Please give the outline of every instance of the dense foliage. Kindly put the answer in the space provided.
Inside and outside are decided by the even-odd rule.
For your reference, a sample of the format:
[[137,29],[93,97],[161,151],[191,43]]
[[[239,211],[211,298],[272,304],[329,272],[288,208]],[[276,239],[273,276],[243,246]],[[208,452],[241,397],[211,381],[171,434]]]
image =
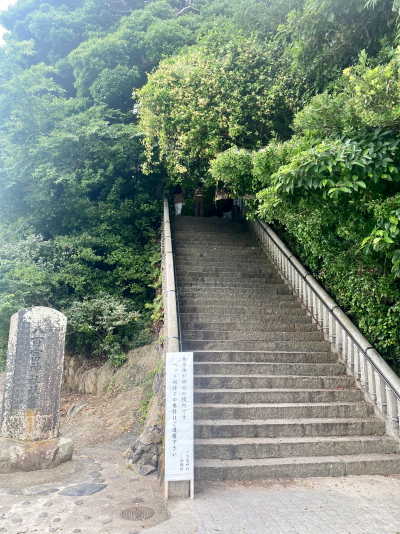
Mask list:
[[237,196],[254,196],[247,201],[249,214],[269,220],[371,340],[396,367],[400,367],[400,152],[399,145],[400,97],[397,0],[257,0],[71,0],[21,0],[0,15],[0,22],[10,31],[0,52],[0,339],[4,351],[10,314],[28,305],[47,305],[63,309],[69,318],[69,344],[70,350],[102,355],[107,354],[117,364],[123,360],[125,349],[145,341],[152,312],[161,306],[153,303],[159,278],[159,193],[164,183],[182,182],[188,191],[202,177],[208,185],[223,181]]
[[[256,75],[272,70],[263,64],[275,52],[261,43],[273,35],[290,10],[301,6],[302,0],[291,0],[283,10],[279,4],[244,0],[117,0],[110,2],[103,0],[19,0],[0,15],[0,22],[8,31],[5,45],[0,47],[0,354],[4,357],[10,317],[16,311],[31,305],[44,305],[63,310],[69,318],[68,349],[91,355],[108,355],[116,364],[123,361],[125,350],[149,339],[152,323],[158,320],[161,303],[157,291],[159,284],[159,243],[160,192],[166,175],[166,164],[160,164],[144,175],[145,154],[132,95],[147,83],[147,76],[164,59],[182,53],[198,55],[200,72],[206,64],[211,69],[202,76],[214,76],[213,82],[205,85],[205,93],[218,78],[219,46],[224,46],[227,54],[219,87],[228,94],[235,90],[225,107],[223,94],[219,102],[236,123],[229,128],[229,134],[251,147],[263,146],[251,140],[253,126],[258,128],[265,143],[271,136],[271,125],[264,126],[262,113],[273,107],[260,102],[264,90]],[[246,124],[251,115],[241,118],[241,109],[234,109],[237,98],[245,98],[256,114],[251,125]],[[190,165],[192,172],[201,173],[201,153],[198,166]],[[231,146],[230,142],[216,145],[217,152]],[[200,38],[203,42],[197,53],[193,48]],[[237,65],[239,77],[230,76]],[[250,38],[249,31],[257,33],[257,39]],[[248,97],[249,89],[256,94]]]
[[140,101],[141,126],[145,134],[146,153],[149,161],[156,166],[162,159],[171,177],[179,178],[183,174],[200,174],[206,171],[210,159],[223,150],[231,146],[254,148],[263,146],[271,137],[276,125],[275,115],[279,109],[279,98],[269,90],[267,80],[272,79],[275,66],[271,52],[262,44],[237,32],[237,27],[230,26],[211,30],[197,45],[186,49],[180,54],[164,61],[138,94]]
[[[254,200],[247,202],[249,216],[260,216],[271,223],[382,353],[399,369],[400,363],[400,248],[399,53],[396,48],[396,6],[385,0],[371,2],[366,6],[364,0],[304,0],[285,13],[274,1],[264,13],[263,32],[258,24],[251,29],[233,16],[233,22],[212,29],[194,45],[162,63],[139,93],[139,110],[146,139],[148,165],[166,165],[172,177],[189,184],[198,170],[210,182],[225,182],[237,196],[254,196]],[[279,8],[283,16],[280,21],[275,15]],[[266,7],[266,2],[254,2],[259,7]]]
[[253,204],[253,215],[258,214],[276,225],[278,230],[338,301],[353,317],[371,341],[398,366],[400,335],[398,324],[400,319],[399,292],[400,263],[399,198],[400,191],[399,110],[399,51],[389,53],[390,59],[383,63],[369,62],[365,52],[361,53],[357,64],[347,69],[330,89],[311,98],[309,102],[296,116],[293,123],[295,134],[286,142],[275,140],[261,150],[254,152],[231,150],[218,155],[211,163],[211,172],[215,178],[230,183],[237,194],[253,192],[259,201]]
[[[6,45],[0,48],[0,238],[0,350],[4,355],[11,313],[29,306],[46,305],[62,310],[69,317],[68,349],[91,355],[108,356],[115,365],[123,362],[125,350],[151,340],[153,302],[159,283],[159,230],[160,204],[156,198],[159,176],[144,176],[141,170],[143,150],[135,116],[130,112],[132,87],[145,82],[145,70],[163,56],[165,44],[159,40],[160,24],[176,17],[172,2],[153,2],[148,4],[131,0],[112,3],[88,0],[78,0],[71,3],[21,0],[1,15],[1,22],[10,32],[6,37]],[[182,40],[176,39],[176,47],[182,46]]]

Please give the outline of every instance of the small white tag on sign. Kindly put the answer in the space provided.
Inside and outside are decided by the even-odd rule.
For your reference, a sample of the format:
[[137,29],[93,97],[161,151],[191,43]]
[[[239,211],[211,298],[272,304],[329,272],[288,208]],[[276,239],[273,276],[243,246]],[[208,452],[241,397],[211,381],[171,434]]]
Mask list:
[[166,418],[165,441],[165,481],[194,480],[194,457],[193,414],[194,410],[193,393],[193,353],[187,352],[180,353],[166,353]]

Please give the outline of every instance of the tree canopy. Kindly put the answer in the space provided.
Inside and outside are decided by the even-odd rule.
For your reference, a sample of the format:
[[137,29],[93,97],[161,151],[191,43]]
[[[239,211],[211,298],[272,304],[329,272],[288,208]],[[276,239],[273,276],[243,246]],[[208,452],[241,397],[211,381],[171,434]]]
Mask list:
[[211,31],[196,45],[186,49],[180,54],[162,62],[159,68],[151,75],[146,85],[139,91],[141,127],[145,135],[146,156],[154,166],[163,160],[170,175],[176,177],[185,173],[192,175],[204,172],[211,158],[231,145],[252,148],[262,147],[273,136],[275,103],[274,96],[268,91],[267,78],[272,79],[273,64],[268,50],[252,38],[236,33],[237,27],[228,27],[222,31],[220,27]]
[[[270,221],[356,322],[371,341],[398,367],[400,360],[399,297],[400,251],[398,195],[400,191],[398,121],[398,64],[396,10],[389,1],[374,2],[331,0],[304,0],[278,18],[279,7],[273,3],[264,11],[267,21],[250,28],[239,22],[235,8],[239,3],[210,2],[207,7],[219,17],[230,16],[230,22],[213,27],[193,45],[161,63],[138,94],[138,109],[145,141],[148,171],[164,164],[172,179],[187,183],[201,175],[210,183],[223,181],[237,196],[254,195],[256,200],[247,202],[248,213]],[[266,9],[266,2],[255,2],[249,10]]]
[[400,223],[399,100],[398,1],[386,0],[288,0],[70,0],[19,0],[0,15],[0,22],[9,32],[0,54],[0,350],[4,353],[10,315],[23,307],[42,304],[61,308],[69,317],[68,347],[72,351],[109,356],[116,365],[123,360],[126,349],[149,340],[152,325],[159,320],[159,220],[161,211],[158,192],[164,183],[182,182],[188,190],[201,178],[207,186],[223,180],[237,196],[254,195],[247,203],[248,215],[268,220],[392,363],[400,365]]

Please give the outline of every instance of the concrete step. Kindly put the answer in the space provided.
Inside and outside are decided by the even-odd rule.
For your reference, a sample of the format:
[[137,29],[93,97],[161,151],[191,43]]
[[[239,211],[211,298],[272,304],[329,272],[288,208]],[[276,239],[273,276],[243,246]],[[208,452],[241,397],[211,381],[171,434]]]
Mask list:
[[[245,303],[240,307],[238,302],[233,302],[231,306],[224,300],[220,301],[217,299],[208,299],[207,301],[200,299],[186,299],[180,302],[180,308],[181,314],[195,314],[204,318],[216,316],[220,317],[220,322],[238,321],[240,319],[247,320],[256,317],[272,322],[278,322],[278,314],[283,320],[283,322],[290,321],[297,321],[298,318],[306,316],[304,311],[299,308],[298,303],[292,300],[291,295],[283,297],[283,299],[275,298],[267,305],[263,305],[262,301],[251,304]],[[187,311],[193,308],[199,311]],[[274,302],[276,302],[276,307],[272,307]],[[284,297],[290,297],[288,300]],[[282,305],[284,302],[287,306]]]
[[212,229],[207,229],[200,232],[190,229],[189,231],[173,230],[172,234],[173,240],[174,238],[176,248],[183,246],[193,246],[198,243],[202,246],[208,242],[218,245],[225,245],[231,243],[251,243],[255,246],[260,246],[260,242],[250,233],[246,232],[228,231],[212,231]]
[[235,350],[246,351],[295,351],[324,352],[329,350],[330,344],[325,341],[257,341],[221,340],[215,340],[211,341],[205,340],[187,340],[183,339],[183,350],[191,352],[194,351],[203,351],[224,350],[231,351]]
[[201,277],[210,277],[208,276],[218,277],[222,276],[240,278],[246,275],[250,277],[267,276],[275,276],[282,278],[281,274],[271,265],[261,261],[257,266],[250,263],[246,263],[241,267],[234,265],[221,265],[214,264],[211,266],[202,265],[176,264],[176,269],[178,276],[182,276],[190,279],[196,276]]
[[249,363],[237,362],[194,362],[194,376],[207,375],[277,375],[281,376],[285,375],[296,376],[339,376],[345,374],[345,367],[338,363],[265,363],[253,362]]
[[[248,305],[241,307],[234,303],[230,306],[226,303],[212,305],[208,309],[207,304],[199,304],[197,299],[195,303],[185,302],[180,302],[181,317],[188,313],[201,320],[217,316],[222,321],[230,321],[232,317],[241,317],[254,316],[266,318],[266,320],[273,320],[281,317],[290,316],[289,320],[296,320],[301,317],[306,317],[304,310],[300,308],[298,302],[293,299],[289,300],[285,300],[276,302],[276,306],[272,307],[272,304],[263,306],[255,304],[254,306]],[[186,311],[192,309],[198,309],[201,311]]]
[[238,256],[233,257],[230,253],[223,254],[203,255],[198,254],[194,255],[188,253],[176,255],[176,265],[180,267],[183,265],[195,266],[197,265],[201,267],[209,265],[212,267],[225,267],[239,264],[242,267],[252,266],[253,267],[267,266],[272,269],[272,265],[261,252],[256,254],[251,252],[251,255],[248,251]]
[[248,233],[249,229],[244,221],[235,221],[228,219],[213,217],[208,217],[198,218],[187,216],[180,216],[178,217],[174,217],[172,223],[174,229],[192,231],[202,231],[206,232],[211,231],[215,231],[224,232],[230,229],[233,231],[238,232],[242,231]]
[[235,221],[231,219],[220,218],[216,217],[203,217],[185,216],[181,215],[173,219],[173,226],[180,228],[186,228],[191,225],[195,227],[204,227],[218,228],[222,227],[242,229],[249,231],[249,230],[244,221]]
[[193,227],[184,229],[178,228],[174,228],[172,233],[174,238],[178,242],[182,239],[191,239],[192,243],[197,241],[197,239],[202,239],[213,238],[217,240],[222,238],[233,239],[237,238],[250,239],[255,239],[254,235],[246,229],[237,227],[233,228],[214,228],[210,227],[206,228],[197,228]]
[[367,454],[361,455],[315,457],[279,458],[244,460],[195,460],[195,479],[199,481],[206,480],[251,480],[269,478],[295,478],[318,477],[336,477],[360,475],[386,475],[400,473],[400,454]]
[[235,266],[235,268],[229,267],[213,267],[208,269],[205,267],[193,266],[193,269],[187,269],[187,266],[177,266],[177,274],[179,279],[187,279],[191,280],[200,277],[209,277],[207,276],[218,277],[223,276],[233,278],[241,278],[244,276],[256,278],[260,276],[274,276],[282,279],[281,275],[275,270],[271,268],[267,268],[253,267],[249,265],[240,269]]
[[239,236],[254,237],[248,228],[243,227],[235,226],[230,227],[221,225],[216,227],[211,225],[207,226],[200,227],[192,226],[187,226],[186,228],[174,226],[173,231],[173,235],[176,239],[180,238],[184,236],[192,236],[192,240],[199,236],[203,237],[214,236],[217,238],[221,236]]
[[255,247],[261,247],[260,242],[252,234],[247,232],[225,231],[213,231],[209,229],[202,231],[197,231],[194,229],[188,232],[173,231],[172,236],[175,242],[176,248],[184,247],[188,246],[193,247],[198,244],[200,248],[205,248],[209,242],[214,246],[229,246],[230,244],[241,245],[247,245],[248,244]]
[[231,230],[235,233],[244,234],[254,236],[250,230],[245,223],[236,224],[232,224],[232,220],[229,224],[218,224],[213,223],[208,225],[204,224],[198,225],[200,224],[190,225],[185,223],[183,224],[175,224],[175,221],[173,221],[174,234],[177,233],[183,234],[187,233],[191,234],[195,232],[202,235],[214,232],[219,234],[224,233],[228,233],[229,230]]
[[245,223],[239,224],[224,225],[224,224],[197,225],[177,224],[173,221],[174,234],[184,235],[186,232],[190,235],[194,233],[201,235],[212,233],[222,234],[229,233],[228,231],[231,230],[236,234],[240,234],[249,235],[254,238],[254,235]]
[[293,294],[290,288],[285,284],[276,283],[276,281],[268,284],[250,286],[249,284],[232,283],[228,284],[209,285],[198,283],[190,286],[179,284],[177,288],[180,300],[184,303],[202,304],[211,306],[219,304],[221,306],[229,303],[233,306],[239,307],[256,306],[262,306],[268,308],[274,307],[276,302],[285,301],[295,301],[300,308],[297,298]]
[[180,248],[179,252],[176,250],[176,262],[179,263],[180,259],[199,259],[201,265],[207,263],[209,258],[221,260],[229,260],[234,263],[236,259],[239,261],[247,261],[254,258],[265,259],[263,250],[255,247],[213,247],[215,248],[207,247],[202,250],[197,247],[192,249],[186,248]]
[[194,408],[195,419],[204,420],[226,420],[230,419],[237,420],[265,420],[276,419],[280,420],[287,419],[307,419],[316,418],[320,419],[333,418],[365,418],[374,416],[374,411],[372,405],[362,402],[357,403],[279,403],[275,404],[269,403],[260,404],[262,403],[244,405],[236,404],[196,404]]
[[175,248],[176,252],[184,252],[197,250],[199,252],[220,251],[227,254],[233,254],[237,251],[244,250],[250,248],[254,250],[262,250],[260,244],[255,240],[240,236],[235,236],[235,238],[229,238],[228,236],[224,236],[221,238],[212,238],[214,237],[202,238],[196,236],[193,241],[193,237],[190,239],[180,238],[175,240]]
[[[204,287],[200,286],[186,287],[182,287],[178,284],[179,297],[185,302],[189,300],[196,303],[200,300],[213,300],[217,302],[237,302],[244,306],[248,304],[253,305],[257,303],[265,303],[271,305],[271,300],[283,300],[279,297],[286,295],[289,297],[293,297],[291,290],[284,284],[270,284],[257,287],[249,287],[232,284],[221,286]],[[278,294],[279,298],[276,297]]]
[[[210,315],[217,313],[221,318],[224,317],[224,320],[231,321],[233,317],[235,320],[239,316],[243,316],[243,318],[256,315],[260,317],[269,317],[274,313],[286,314],[292,317],[297,317],[300,312],[304,315],[304,311],[300,309],[298,303],[292,300],[276,299],[276,309],[271,308],[271,304],[268,306],[262,306],[262,303],[258,305],[246,305],[242,309],[233,303],[231,307],[228,303],[222,302],[222,304],[217,301],[212,301],[212,305],[208,306],[202,302],[197,301],[194,303],[189,300],[182,302],[182,299],[180,302],[180,312],[184,313],[203,314],[207,313],[208,308],[210,311]],[[288,306],[282,306],[284,301]],[[285,296],[290,298],[292,296]]]
[[209,238],[219,242],[223,242],[227,240],[231,240],[246,241],[244,240],[252,241],[259,246],[259,241],[251,231],[236,231],[236,229],[232,232],[221,229],[203,228],[197,230],[193,228],[188,231],[176,227],[173,231],[173,237],[180,245],[182,241],[186,241],[192,244],[200,243],[205,241]]
[[222,279],[213,278],[205,281],[199,280],[184,281],[180,279],[177,279],[178,285],[180,291],[189,291],[194,288],[196,291],[210,289],[214,292],[215,289],[220,292],[230,288],[233,291],[237,289],[244,290],[254,290],[258,291],[261,290],[265,294],[264,287],[269,292],[278,287],[280,289],[285,288],[285,293],[291,293],[287,285],[281,280],[277,278],[273,278],[262,280],[253,278],[231,279],[220,278]]
[[251,341],[265,341],[269,342],[282,341],[297,341],[304,342],[323,341],[323,334],[317,331],[313,332],[282,331],[278,332],[272,331],[238,331],[234,330],[228,331],[223,331],[189,330],[186,329],[182,336],[185,341],[194,340],[200,341],[205,340],[212,341],[217,340],[224,341],[228,340]]
[[216,438],[269,438],[329,436],[358,436],[385,435],[385,426],[383,422],[375,418],[322,418],[300,419],[296,419],[244,420],[221,420],[217,419],[211,420],[194,420],[194,437],[203,439]]
[[[201,227],[177,225],[173,224],[173,234],[177,236],[193,235],[194,234],[201,236],[212,234],[219,235],[224,234],[241,235],[245,235],[251,238],[255,239],[254,235],[248,227],[244,224],[232,226],[228,226],[220,225],[210,225],[206,226],[202,225]],[[232,229],[232,232],[228,231]]]
[[257,248],[261,248],[260,242],[250,234],[245,232],[212,232],[208,231],[204,233],[195,231],[187,233],[174,231],[172,236],[174,240],[176,250],[180,250],[187,247],[192,248],[198,247],[199,250],[203,250],[207,248],[207,244],[213,247],[223,247],[236,246],[240,247],[247,246],[251,246]]
[[244,230],[249,231],[247,227],[244,222],[240,221],[234,221],[230,219],[227,219],[215,217],[204,217],[184,216],[182,215],[174,218],[172,223],[174,228],[183,228],[185,229],[191,227],[204,228],[208,227],[215,228],[230,228],[240,230],[240,229]]
[[239,234],[225,234],[221,235],[219,234],[204,236],[198,233],[195,237],[191,234],[174,232],[174,238],[176,246],[180,250],[184,249],[187,247],[192,249],[196,247],[200,250],[210,248],[208,247],[215,248],[221,247],[228,248],[231,246],[241,248],[247,247],[260,248],[260,244],[259,241],[250,235],[245,233]]
[[216,285],[225,284],[236,284],[240,283],[243,285],[260,285],[272,283],[284,283],[281,277],[275,273],[268,276],[258,274],[256,275],[248,275],[245,273],[241,273],[239,277],[238,273],[233,276],[223,274],[219,275],[206,275],[208,274],[193,276],[189,276],[180,274],[176,277],[180,286],[190,286],[193,284],[212,284]]
[[306,352],[251,352],[235,351],[231,352],[209,351],[199,352],[194,352],[194,361],[207,363],[212,362],[264,363],[275,363],[282,364],[287,363],[294,364],[307,363],[305,364],[338,363],[338,356],[331,352],[312,353]]
[[324,456],[354,455],[369,454],[394,454],[398,452],[398,446],[394,440],[386,436],[336,436],[332,437],[318,437],[306,438],[302,437],[286,438],[240,438],[210,439],[196,439],[194,448],[195,454],[195,459],[218,459],[222,460],[247,459]]
[[219,325],[230,325],[233,316],[237,322],[239,320],[246,322],[254,321],[254,324],[262,324],[266,326],[272,326],[276,324],[307,325],[311,324],[311,318],[305,314],[303,310],[300,309],[292,311],[285,315],[277,315],[277,313],[266,313],[261,317],[258,315],[250,314],[234,313],[230,315],[221,315],[217,313],[181,313],[180,316],[181,324],[185,326],[191,324],[206,325],[210,324]]
[[194,385],[196,389],[245,389],[293,389],[325,389],[352,388],[355,386],[353,378],[348,376],[298,376],[286,375],[227,375],[223,376],[219,375],[200,375],[194,376]]
[[180,230],[205,232],[214,231],[224,232],[230,229],[233,231],[238,232],[242,231],[248,233],[250,230],[244,221],[235,221],[222,218],[210,217],[197,218],[188,216],[179,216],[179,218],[175,217],[172,223],[174,229]]
[[[207,314],[207,309],[212,314],[225,315],[224,321],[229,322],[229,317],[236,321],[243,316],[243,320],[248,316],[267,316],[272,318],[272,314],[277,314],[295,316],[306,315],[304,311],[299,306],[298,302],[294,300],[292,295],[270,295],[268,298],[268,303],[263,304],[263,298],[251,303],[249,298],[246,302],[233,301],[231,304],[222,297],[206,298],[208,299],[184,297],[180,298],[180,309],[181,313],[192,313]],[[194,307],[198,311],[186,311]],[[293,320],[290,316],[289,320]]]
[[216,217],[206,217],[182,216],[183,215],[173,218],[173,224],[174,228],[187,228],[191,225],[200,228],[200,227],[204,228],[208,227],[215,228],[230,227],[238,230],[242,229],[248,232],[249,228],[244,221],[235,221],[231,219],[220,218]]
[[202,258],[208,260],[209,258],[216,259],[229,259],[232,261],[238,259],[242,260],[247,258],[250,259],[257,257],[264,258],[265,254],[263,250],[259,247],[238,247],[234,250],[230,247],[223,248],[221,247],[208,247],[203,250],[199,250],[198,246],[189,247],[178,247],[175,254],[178,263],[181,258],[184,259],[187,257],[193,258]]
[[176,259],[184,258],[185,256],[205,258],[211,257],[220,258],[227,258],[233,260],[236,258],[243,259],[251,258],[255,257],[264,258],[264,252],[260,247],[236,245],[222,246],[208,246],[198,247],[196,243],[195,246],[189,247],[188,245],[179,247],[176,251]]
[[217,259],[211,259],[200,261],[199,258],[193,259],[189,257],[181,258],[176,261],[176,267],[178,272],[180,272],[184,269],[193,270],[207,271],[208,268],[222,271],[229,270],[235,267],[240,271],[245,271],[254,269],[258,269],[271,271],[275,271],[274,265],[265,257],[245,258],[240,259],[236,258],[234,259],[229,256],[225,258]]
[[[229,322],[238,318],[241,317],[245,320],[256,316],[261,318],[262,317],[269,321],[273,321],[274,315],[272,314],[279,313],[284,314],[288,319],[290,321],[297,321],[297,319],[302,310],[298,307],[296,302],[290,301],[286,301],[288,305],[286,309],[279,305],[279,300],[275,309],[254,305],[256,306],[247,306],[244,308],[239,308],[235,306],[229,308],[227,304],[222,306],[216,304],[210,308],[210,317],[217,315],[220,320]],[[180,302],[179,307],[181,315],[186,313],[201,316],[206,315],[207,306],[200,304],[192,304],[184,302]]]
[[[266,297],[265,295],[255,294],[247,297],[239,292],[229,296],[226,294],[215,294],[209,293],[205,296],[201,290],[197,292],[193,291],[189,293],[179,291],[180,307],[188,305],[195,306],[209,307],[210,311],[214,311],[214,308],[242,310],[246,314],[246,309],[255,310],[262,308],[270,313],[272,313],[279,308],[284,310],[291,308],[301,309],[300,305],[296,297],[291,294],[280,294],[278,295],[271,293]],[[304,310],[301,311],[305,314]]]
[[189,321],[181,318],[181,324],[184,331],[211,331],[215,332],[224,331],[229,331],[244,332],[248,331],[267,332],[314,332],[317,328],[315,324],[312,324],[310,318],[308,323],[296,323],[288,321],[276,323],[274,322],[260,322],[259,319],[248,317],[247,320],[243,317],[241,322],[225,322],[220,323],[216,322],[210,323],[204,323]]
[[271,403],[278,403],[282,402],[293,403],[312,403],[356,402],[364,400],[362,392],[356,388],[337,390],[333,389],[261,389],[194,389],[194,403],[215,404],[221,403],[232,404]]
[[[245,302],[233,301],[231,304],[222,297],[213,297],[205,299],[193,297],[193,298],[185,296],[180,299],[180,309],[181,313],[195,313],[206,314],[208,309],[210,314],[217,314],[226,316],[224,320],[229,322],[228,317],[235,321],[242,317],[244,318],[249,315],[256,316],[260,315],[270,316],[274,313],[279,313],[282,315],[300,315],[298,310],[302,311],[301,315],[306,315],[304,311],[299,306],[298,302],[294,300],[292,295],[268,295],[268,302],[264,304],[261,298],[257,301],[252,302],[248,298]],[[196,307],[196,311],[186,311]]]

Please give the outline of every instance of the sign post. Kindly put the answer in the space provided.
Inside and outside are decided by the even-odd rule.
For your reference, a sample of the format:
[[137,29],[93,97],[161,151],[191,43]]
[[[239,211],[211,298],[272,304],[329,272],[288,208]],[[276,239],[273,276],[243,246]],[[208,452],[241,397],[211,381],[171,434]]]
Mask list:
[[193,379],[193,352],[171,352],[166,354],[166,399],[165,452],[165,498],[168,499],[168,482],[173,481],[190,481],[190,497],[194,498],[194,433],[193,428],[194,422]]

